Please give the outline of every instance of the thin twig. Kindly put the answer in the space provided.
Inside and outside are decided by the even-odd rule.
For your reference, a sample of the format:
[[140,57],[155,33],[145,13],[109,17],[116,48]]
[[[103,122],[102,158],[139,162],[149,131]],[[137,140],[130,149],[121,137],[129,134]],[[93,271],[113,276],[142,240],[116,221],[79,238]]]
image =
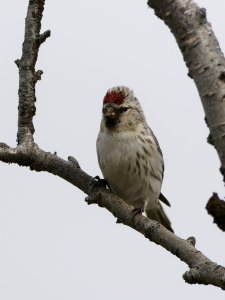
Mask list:
[[[225,269],[214,263],[194,247],[196,240],[192,237],[186,240],[180,238],[155,221],[149,219],[140,214],[133,214],[133,208],[104,187],[96,187],[95,180],[81,169],[75,158],[69,157],[68,161],[64,160],[56,155],[42,150],[34,143],[33,134],[34,130],[32,121],[35,111],[35,84],[37,80],[37,72],[34,71],[40,44],[50,35],[46,33],[41,36],[39,35],[44,4],[44,0],[30,0],[29,3],[25,29],[25,36],[22,59],[15,61],[19,68],[20,79],[19,102],[18,139],[19,144],[17,148],[11,148],[4,143],[0,143],[0,160],[6,163],[15,163],[21,166],[26,166],[35,171],[46,171],[62,178],[77,187],[89,196],[86,200],[89,204],[96,203],[101,207],[105,207],[108,210],[121,222],[139,232],[151,241],[163,247],[178,257],[187,264],[191,268],[183,276],[186,282],[192,283],[211,284],[219,287],[225,290]],[[204,12],[201,11],[202,18],[204,19]],[[171,3],[176,1],[170,1]]]

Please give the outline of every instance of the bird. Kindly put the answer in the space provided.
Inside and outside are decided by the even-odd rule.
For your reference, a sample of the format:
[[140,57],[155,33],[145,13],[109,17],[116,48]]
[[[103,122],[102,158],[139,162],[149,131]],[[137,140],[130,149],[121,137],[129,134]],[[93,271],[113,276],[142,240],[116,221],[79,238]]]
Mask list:
[[173,232],[170,221],[162,206],[161,201],[168,206],[170,206],[169,202],[161,192],[161,188],[164,174],[164,164],[163,155],[157,139],[151,129],[148,125],[140,103],[131,89],[125,86],[116,86],[109,89],[103,99],[102,118],[100,128],[96,143],[98,162],[104,178],[113,193],[137,210],[144,211],[147,217],[160,223],[170,231]]

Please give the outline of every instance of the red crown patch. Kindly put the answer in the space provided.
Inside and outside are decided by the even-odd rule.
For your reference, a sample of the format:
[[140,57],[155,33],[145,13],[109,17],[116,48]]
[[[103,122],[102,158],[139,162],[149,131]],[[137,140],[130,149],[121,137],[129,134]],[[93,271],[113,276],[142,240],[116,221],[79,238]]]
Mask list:
[[119,105],[121,105],[124,101],[125,97],[122,92],[119,92],[114,91],[110,92],[107,92],[107,93],[104,98],[103,103],[104,104],[109,103],[113,103]]

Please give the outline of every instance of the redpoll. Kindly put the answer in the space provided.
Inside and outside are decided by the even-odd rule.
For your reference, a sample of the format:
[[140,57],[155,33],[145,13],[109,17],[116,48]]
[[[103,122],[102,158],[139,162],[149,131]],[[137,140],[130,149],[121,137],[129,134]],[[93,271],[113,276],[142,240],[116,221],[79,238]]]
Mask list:
[[107,181],[112,191],[130,205],[137,209],[143,208],[149,218],[158,221],[168,229],[173,232],[168,218],[161,205],[159,200],[170,206],[169,202],[161,193],[161,188],[164,170],[163,155],[157,140],[152,131],[147,124],[144,114],[139,102],[130,89],[122,86],[112,88],[108,90],[104,98],[103,105],[103,115],[99,134],[97,140],[97,152],[99,164],[104,177]]

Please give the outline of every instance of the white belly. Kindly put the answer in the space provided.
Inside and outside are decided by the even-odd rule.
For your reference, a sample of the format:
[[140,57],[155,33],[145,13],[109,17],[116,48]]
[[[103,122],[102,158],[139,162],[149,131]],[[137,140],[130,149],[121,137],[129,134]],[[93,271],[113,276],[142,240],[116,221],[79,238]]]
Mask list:
[[[104,177],[108,182],[113,192],[123,199],[129,204],[138,208],[144,205],[144,203],[149,204],[154,207],[157,203],[161,188],[162,176],[163,171],[162,168],[162,157],[155,147],[148,144],[144,144],[137,139],[135,135],[131,132],[109,134],[105,132],[98,136],[97,145],[98,158],[100,167]],[[144,146],[149,151],[147,156],[144,150]]]

